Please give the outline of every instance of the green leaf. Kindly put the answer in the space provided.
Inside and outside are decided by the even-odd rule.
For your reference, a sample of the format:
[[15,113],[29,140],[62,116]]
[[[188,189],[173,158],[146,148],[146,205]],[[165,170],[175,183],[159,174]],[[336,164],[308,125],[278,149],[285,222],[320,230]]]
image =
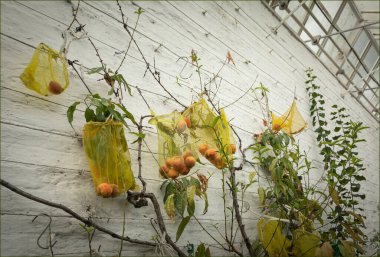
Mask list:
[[194,185],[187,187],[187,200],[188,204],[187,209],[189,215],[192,216],[194,215],[195,207],[194,199],[196,188],[196,186]]
[[206,254],[205,253],[206,251],[204,243],[201,243],[197,248],[195,255],[195,257],[205,257]]
[[175,195],[175,207],[182,217],[184,214],[184,212],[186,208],[187,204],[187,192],[185,191],[183,191]]
[[85,116],[86,122],[92,121],[96,121],[96,116],[95,112],[91,109],[90,108],[86,108],[85,112]]
[[136,135],[138,138],[134,141],[131,143],[133,144],[137,142],[138,142],[142,141],[145,137],[146,135],[142,133],[132,132],[129,133]]
[[214,128],[217,123],[220,119],[222,117],[218,116],[216,117],[212,120],[212,121],[210,125],[210,127]]
[[165,189],[164,202],[165,203],[168,197],[172,194],[176,193],[176,188],[174,182],[169,182],[169,183],[166,187]]
[[68,121],[72,127],[72,124],[74,112],[76,109],[77,105],[81,104],[79,103],[81,102],[76,102],[74,103],[68,108],[67,113],[67,117]]
[[140,7],[138,9],[137,11],[136,9],[135,13],[138,15],[141,15],[144,11],[145,10]]
[[134,117],[124,106],[120,104],[116,104],[116,106],[118,106],[124,113],[125,117],[129,119],[133,124],[137,125],[137,123],[134,118]]
[[179,226],[176,233],[176,241],[178,241],[184,230],[188,223],[189,223],[191,216],[186,216],[188,217],[183,218],[180,224],[179,225]]
[[175,212],[174,199],[174,194],[172,194],[166,199],[165,203],[165,207],[164,205],[166,213],[167,214],[169,218],[173,220],[175,216]]
[[92,68],[87,71],[87,74],[90,74],[99,73],[99,72],[104,70],[103,67],[94,67],[96,68]]

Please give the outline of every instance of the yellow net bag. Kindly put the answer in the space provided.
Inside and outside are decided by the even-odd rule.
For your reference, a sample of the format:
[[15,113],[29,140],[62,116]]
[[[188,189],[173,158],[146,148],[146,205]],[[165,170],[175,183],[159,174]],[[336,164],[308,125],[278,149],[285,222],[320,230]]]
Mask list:
[[200,153],[213,164],[216,168],[221,169],[227,167],[227,162],[232,159],[232,154],[236,152],[236,147],[230,126],[227,120],[225,113],[223,109],[220,110],[221,115],[219,116],[214,113],[203,98],[191,105],[183,114],[184,117],[189,119],[191,125],[190,127],[192,140]]
[[106,122],[89,122],[84,125],[83,130],[83,145],[88,161],[93,181],[97,194],[105,198],[118,196],[121,192],[126,191],[135,187],[135,182],[132,170],[131,169],[131,160],[126,139],[125,138],[123,126],[122,122],[116,122],[111,120]]
[[175,111],[165,115],[156,116],[149,121],[149,124],[155,125],[157,127],[158,139],[158,152],[159,172],[162,177],[174,179],[181,175],[187,175],[195,165],[198,158],[195,148],[190,139],[190,130],[187,128],[190,127],[189,120],[184,118],[179,112]]
[[61,55],[56,51],[44,44],[40,43],[34,52],[33,56],[28,65],[20,76],[20,78],[26,87],[37,92],[38,93],[45,96],[62,93],[67,87],[69,83],[69,79],[68,74],[66,60],[63,55]]
[[277,131],[281,130],[289,135],[295,134],[300,132],[304,129],[306,128],[307,124],[306,122],[301,115],[296,105],[297,104],[294,100],[290,108],[281,116],[276,116],[273,112],[271,113],[272,119],[272,130]]

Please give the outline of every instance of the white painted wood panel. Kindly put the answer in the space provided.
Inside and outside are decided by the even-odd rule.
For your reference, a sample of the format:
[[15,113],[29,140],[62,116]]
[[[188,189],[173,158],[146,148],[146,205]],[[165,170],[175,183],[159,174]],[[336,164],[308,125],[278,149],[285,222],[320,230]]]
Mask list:
[[[141,17],[135,37],[151,65],[154,59],[165,85],[179,100],[187,105],[196,97],[195,91],[200,89],[196,73],[180,87],[174,82],[186,63],[178,57],[189,56],[192,49],[196,50],[204,67],[202,80],[209,78],[222,66],[227,50],[231,52],[237,66],[227,65],[220,74],[223,79],[217,98],[221,106],[225,106],[239,98],[252,84],[257,76],[256,87],[261,81],[271,90],[269,102],[272,110],[277,114],[285,111],[292,102],[295,88],[299,108],[309,123],[308,129],[297,137],[302,148],[308,151],[316,167],[312,175],[312,182],[317,181],[322,175],[322,166],[308,112],[309,105],[304,83],[306,76],[304,70],[311,66],[314,70],[328,106],[336,103],[347,108],[354,119],[360,119],[371,128],[362,133],[367,142],[359,149],[367,169],[367,180],[362,187],[368,198],[360,204],[366,211],[367,235],[372,237],[379,225],[378,208],[379,184],[379,138],[378,123],[353,99],[348,95],[333,76],[284,28],[280,28],[277,35],[271,34],[269,26],[274,26],[279,23],[260,2],[198,2],[175,2],[144,1],[136,3],[147,10]],[[90,175],[80,141],[81,129],[84,123],[82,105],[76,113],[73,125],[78,136],[74,132],[66,120],[67,107],[88,93],[74,72],[70,70],[70,87],[60,96],[42,97],[24,87],[18,78],[34,52],[28,44],[36,46],[40,41],[58,49],[62,42],[61,33],[72,20],[71,5],[66,1],[1,1],[1,177],[31,193],[68,206],[85,216],[87,206],[91,204],[91,212],[100,223],[120,233],[122,225],[122,199],[101,199],[94,194]],[[2,188],[1,193],[1,255],[48,255],[48,250],[39,249],[35,241],[45,225],[43,217],[31,224],[34,215],[44,212],[53,215],[53,235],[58,242],[54,248],[57,255],[71,256],[88,255],[87,237],[76,221],[64,213],[30,201]],[[95,42],[103,59],[111,68],[116,69],[123,55],[116,53],[126,49],[129,37],[122,27],[116,2],[111,1],[81,2],[78,18]],[[133,44],[120,71],[132,86],[141,88],[146,99],[156,112],[162,114],[182,107],[171,100],[149,74],[144,77],[145,65]],[[250,92],[225,111],[247,147],[252,141],[252,134],[261,130],[262,115]],[[202,217],[203,201],[196,201],[198,215],[201,221],[214,232],[213,225],[222,222],[223,217],[218,206],[222,205],[220,173],[210,165],[198,166],[199,170],[216,172],[209,184],[210,211]],[[145,129],[149,149],[143,144],[144,178],[148,179],[148,191],[155,192],[161,203],[163,195],[159,188],[162,182],[157,173],[157,141],[155,127]],[[140,209],[127,206],[127,234],[131,236],[149,240],[154,233],[149,221],[153,215],[151,206]],[[95,53],[87,40],[72,42],[68,58],[77,59],[86,67],[99,67]],[[212,245],[212,255],[225,255],[195,222],[186,229],[179,243],[182,247],[189,243],[198,244],[200,240]],[[133,96],[125,96],[124,103],[136,117],[150,113],[137,91],[133,89]],[[101,250],[106,255],[116,254],[120,242],[100,233],[94,239],[94,246],[102,245]],[[125,243],[123,255],[156,255],[153,249]],[[84,76],[92,91],[106,94],[107,88],[98,76]],[[256,235],[257,216],[248,210],[243,216],[249,235]],[[136,7],[130,2],[121,2],[130,26],[134,25]],[[257,184],[249,190],[246,198],[252,210],[258,211]],[[134,172],[138,171],[136,145],[130,145]],[[179,221],[172,222],[164,216],[170,233],[174,236]],[[252,168],[246,165],[237,178],[245,181]],[[193,72],[188,64],[182,74],[187,75]],[[126,132],[127,141],[132,142],[134,136]],[[242,241],[238,232],[238,245]]]

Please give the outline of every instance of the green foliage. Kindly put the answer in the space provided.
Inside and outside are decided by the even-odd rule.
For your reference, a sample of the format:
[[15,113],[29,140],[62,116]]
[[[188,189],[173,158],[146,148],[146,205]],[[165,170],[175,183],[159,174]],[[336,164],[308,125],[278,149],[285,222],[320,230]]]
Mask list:
[[[107,70],[106,64],[101,67],[97,67],[91,68],[87,70],[87,74],[94,74],[96,73],[102,75],[104,79],[111,88],[109,92],[108,91],[108,95],[112,95],[112,94],[116,93],[114,85],[116,81],[117,82],[119,87],[119,89],[124,88],[124,90],[128,91],[129,95],[132,95],[131,88],[130,86],[125,79],[122,74],[117,73],[110,69]],[[144,11],[140,8],[139,9],[140,12],[139,15]]]
[[[94,122],[104,122],[111,119],[122,122],[128,129],[129,127],[124,119],[129,119],[133,124],[137,124],[135,120],[133,115],[123,106],[121,104],[115,103],[110,99],[106,99],[101,97],[97,94],[89,95],[84,99],[84,104],[86,105],[86,109],[84,113],[85,118],[87,122],[93,121]],[[80,102],[76,102],[70,106],[67,111],[67,117],[70,124],[72,126],[73,116],[75,111]],[[141,135],[139,135],[139,138],[144,137]],[[116,107],[120,108],[118,111]]]
[[[351,238],[355,245],[364,243],[365,236],[360,228],[365,227],[364,218],[359,212],[364,210],[356,207],[359,201],[365,199],[365,194],[360,194],[360,182],[366,179],[361,174],[365,169],[361,159],[358,156],[357,148],[359,143],[366,140],[359,138],[360,132],[366,128],[362,122],[356,122],[352,121],[344,108],[339,108],[335,103],[332,107],[332,110],[329,116],[326,114],[324,106],[325,102],[324,98],[319,92],[320,87],[315,82],[316,76],[312,75],[312,69],[308,69],[306,84],[310,102],[310,109],[312,120],[321,154],[323,156],[324,168],[327,173],[326,179],[329,189],[330,203],[333,209],[328,213],[328,217],[335,226],[328,231],[325,235],[331,240]],[[345,242],[338,247],[349,255],[351,255],[349,244]]]
[[[168,216],[173,220],[177,212],[182,219],[182,220],[177,230],[176,239],[177,241],[179,239],[190,220],[193,215],[194,217],[195,207],[195,203],[194,199],[195,195],[203,199],[205,203],[205,207],[203,213],[204,215],[207,211],[208,207],[208,201],[206,191],[206,187],[197,179],[193,177],[185,177],[181,179],[171,180],[165,180],[161,186],[165,193],[164,196],[165,210]],[[187,215],[185,218],[185,212],[187,209]]]
[[209,247],[205,248],[207,247],[203,244],[205,243],[201,243],[197,248],[195,255],[195,257],[211,257],[211,255]]

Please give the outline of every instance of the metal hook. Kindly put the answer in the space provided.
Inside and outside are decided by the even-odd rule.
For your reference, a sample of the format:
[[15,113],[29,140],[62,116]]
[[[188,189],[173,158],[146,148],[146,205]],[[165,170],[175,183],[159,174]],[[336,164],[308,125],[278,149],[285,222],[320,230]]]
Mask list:
[[51,242],[51,232],[50,228],[51,228],[52,219],[50,215],[43,213],[34,217],[32,221],[33,222],[40,216],[45,216],[49,218],[49,223],[47,225],[44,229],[39,236],[37,240],[37,245],[42,249],[46,249],[53,248],[57,242],[56,240],[53,244],[49,243],[49,246],[45,247],[41,246],[39,241],[40,241],[41,238],[48,228],[49,230],[49,237]]

